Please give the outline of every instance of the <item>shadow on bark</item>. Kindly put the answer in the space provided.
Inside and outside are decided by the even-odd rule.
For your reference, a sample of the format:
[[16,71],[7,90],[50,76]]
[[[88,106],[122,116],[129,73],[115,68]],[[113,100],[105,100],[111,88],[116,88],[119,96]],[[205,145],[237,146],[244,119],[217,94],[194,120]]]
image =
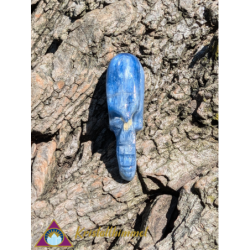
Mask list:
[[86,124],[82,123],[82,126],[86,126],[86,133],[80,137],[80,141],[85,142],[91,140],[92,142],[92,154],[99,152],[101,155],[101,159],[105,165],[107,170],[111,175],[113,179],[119,183],[128,183],[120,177],[116,155],[116,139],[114,134],[109,128],[109,123],[107,103],[106,96],[106,70],[101,76],[95,88],[91,101],[89,109],[89,115],[88,120]]
[[51,53],[55,54],[55,53],[58,49],[62,42],[62,40],[60,39],[54,39],[51,44],[47,50],[45,54]]
[[39,1],[36,3],[31,5],[31,14],[35,11],[39,3]]

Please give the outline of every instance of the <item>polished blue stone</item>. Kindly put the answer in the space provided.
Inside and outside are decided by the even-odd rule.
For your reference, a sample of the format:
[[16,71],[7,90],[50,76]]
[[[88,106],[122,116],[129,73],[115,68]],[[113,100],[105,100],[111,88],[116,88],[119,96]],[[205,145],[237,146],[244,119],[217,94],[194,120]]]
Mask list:
[[131,181],[135,175],[136,169],[136,131],[142,130],[143,124],[144,89],[144,71],[138,59],[133,55],[126,53],[121,53],[114,57],[111,61],[107,70],[106,89],[110,129],[115,133],[116,139],[116,153],[118,161],[120,175],[124,180]]

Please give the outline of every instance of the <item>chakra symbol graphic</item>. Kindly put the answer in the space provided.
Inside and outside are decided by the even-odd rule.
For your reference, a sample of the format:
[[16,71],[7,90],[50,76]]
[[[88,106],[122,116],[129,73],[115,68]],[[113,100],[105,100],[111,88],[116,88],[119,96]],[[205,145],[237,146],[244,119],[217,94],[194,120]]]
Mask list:
[[55,246],[60,244],[63,240],[64,237],[62,232],[58,229],[56,229],[52,228],[52,229],[47,230],[44,236],[45,241],[50,245],[51,245]]
[[47,228],[45,232],[41,237],[35,246],[36,247],[73,247],[73,246],[66,236],[62,230],[58,225],[54,219],[48,228]]

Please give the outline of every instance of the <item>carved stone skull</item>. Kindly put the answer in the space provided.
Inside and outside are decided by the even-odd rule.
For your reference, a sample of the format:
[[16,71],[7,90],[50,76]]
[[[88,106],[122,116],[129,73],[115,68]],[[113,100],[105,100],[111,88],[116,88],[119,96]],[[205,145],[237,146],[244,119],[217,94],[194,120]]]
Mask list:
[[136,131],[142,130],[143,124],[144,89],[144,71],[138,59],[133,55],[126,53],[121,53],[114,57],[110,63],[107,72],[106,87],[110,129],[115,133],[116,139],[116,153],[118,161],[120,175],[124,180],[131,181],[135,175],[136,169],[136,146],[135,142],[136,138]]

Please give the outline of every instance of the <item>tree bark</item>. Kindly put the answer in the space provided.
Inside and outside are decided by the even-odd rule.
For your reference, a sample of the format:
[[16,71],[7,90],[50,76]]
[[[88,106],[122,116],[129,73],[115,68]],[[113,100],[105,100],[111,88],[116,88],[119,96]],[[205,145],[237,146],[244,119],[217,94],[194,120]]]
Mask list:
[[[206,0],[122,0],[32,0],[32,142],[31,155],[32,177],[32,249],[54,218],[77,250],[106,250],[131,249],[156,250],[218,249],[218,91],[218,1]],[[136,136],[137,160],[137,172],[135,178],[130,182],[123,181],[119,175],[115,150],[116,146],[115,136],[109,129],[105,82],[106,70],[111,59],[116,55],[124,52],[133,54],[140,60],[145,72],[144,127]],[[75,237],[78,226],[90,230],[113,228],[124,231],[149,229],[146,237]]]

